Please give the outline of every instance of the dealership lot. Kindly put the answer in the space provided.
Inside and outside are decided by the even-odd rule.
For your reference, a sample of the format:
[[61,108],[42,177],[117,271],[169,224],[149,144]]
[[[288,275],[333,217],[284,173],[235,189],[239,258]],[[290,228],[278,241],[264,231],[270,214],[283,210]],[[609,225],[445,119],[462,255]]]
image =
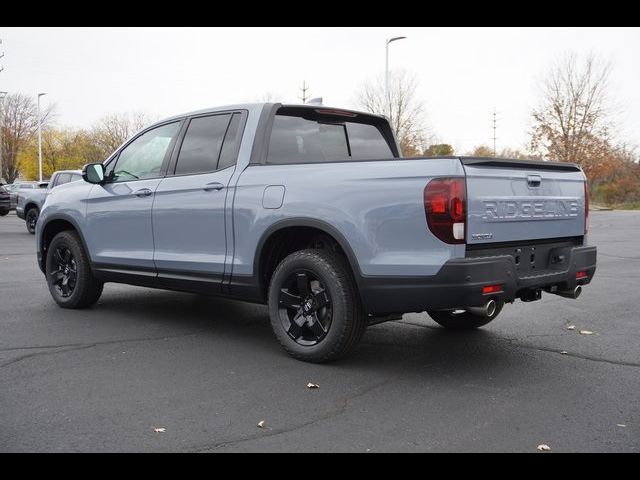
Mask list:
[[[369,327],[359,348],[349,358],[329,365],[312,365],[293,360],[280,348],[271,333],[266,307],[219,299],[107,283],[99,305],[84,311],[61,310],[51,299],[35,260],[34,238],[14,214],[0,219],[0,451],[372,451],[536,451],[537,445],[548,444],[552,451],[640,451],[640,317],[638,303],[640,275],[640,212],[591,212],[591,243],[599,245],[597,277],[577,301],[544,294],[542,302],[509,304],[495,322],[476,332],[445,332],[424,314],[406,314],[403,320]],[[309,382],[320,385],[317,389],[306,388]]]

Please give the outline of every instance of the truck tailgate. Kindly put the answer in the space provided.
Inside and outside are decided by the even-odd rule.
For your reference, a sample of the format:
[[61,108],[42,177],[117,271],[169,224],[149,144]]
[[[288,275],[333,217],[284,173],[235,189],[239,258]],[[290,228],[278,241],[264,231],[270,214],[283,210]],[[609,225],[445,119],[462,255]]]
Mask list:
[[576,165],[547,162],[462,158],[462,162],[465,170],[467,190],[467,231],[466,240],[468,244],[498,243],[504,242],[583,236],[585,228],[585,204],[584,175]]

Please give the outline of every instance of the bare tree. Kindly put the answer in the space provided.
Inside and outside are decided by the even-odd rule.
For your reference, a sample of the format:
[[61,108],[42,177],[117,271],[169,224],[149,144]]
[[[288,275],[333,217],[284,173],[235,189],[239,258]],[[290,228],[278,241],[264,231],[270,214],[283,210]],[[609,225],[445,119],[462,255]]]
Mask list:
[[[0,148],[2,148],[2,171],[0,177],[4,177],[8,183],[12,183],[20,174],[18,157],[36,131],[38,122],[37,115],[37,105],[33,97],[18,93],[13,93],[5,97],[2,112],[0,139]],[[54,106],[50,106],[41,113],[42,123],[44,126],[51,120]]]
[[531,135],[531,150],[547,159],[578,163],[584,168],[588,176],[595,167],[605,159],[610,149],[610,134],[612,125],[607,96],[608,80],[611,69],[611,63],[604,63],[591,53],[581,63],[575,54],[569,54],[552,66],[541,85],[542,97],[541,103],[533,112],[534,125]]
[[129,112],[131,113],[110,114],[100,119],[93,129],[93,134],[96,142],[105,158],[119,147],[123,143],[137,132],[153,121],[146,114],[139,112]]
[[424,121],[424,105],[417,97],[417,89],[418,83],[415,76],[405,71],[395,71],[390,74],[389,89],[389,100],[385,99],[384,75],[372,81],[365,82],[362,87],[357,99],[359,106],[369,112],[385,115],[389,118],[393,130],[400,145],[403,155],[408,156],[420,155],[425,149],[428,136]]

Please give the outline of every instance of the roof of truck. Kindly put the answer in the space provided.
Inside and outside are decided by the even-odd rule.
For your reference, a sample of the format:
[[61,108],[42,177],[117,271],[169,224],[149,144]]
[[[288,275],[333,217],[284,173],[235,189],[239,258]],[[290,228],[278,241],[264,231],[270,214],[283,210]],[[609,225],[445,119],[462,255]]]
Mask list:
[[238,110],[262,110],[267,105],[289,108],[291,107],[300,108],[331,110],[350,112],[359,115],[364,115],[382,118],[386,118],[383,115],[346,108],[315,104],[287,104],[267,102],[261,102],[257,103],[253,103],[233,104],[207,108],[183,113],[171,116],[154,123],[154,125],[176,119],[182,118],[188,116],[199,115],[209,113],[214,113],[223,111]]

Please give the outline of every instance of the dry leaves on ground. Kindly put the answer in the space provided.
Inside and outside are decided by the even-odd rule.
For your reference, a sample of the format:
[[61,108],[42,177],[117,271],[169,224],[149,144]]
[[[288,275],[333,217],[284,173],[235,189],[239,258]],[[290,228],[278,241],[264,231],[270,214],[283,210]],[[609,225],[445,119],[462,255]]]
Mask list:
[[164,433],[166,432],[166,428],[164,427],[153,427],[154,432],[159,433]]
[[265,428],[265,422],[266,421],[262,420],[258,422],[257,427],[260,428]]
[[319,387],[319,385],[314,383],[309,382],[307,385],[307,388],[312,389],[318,389]]

